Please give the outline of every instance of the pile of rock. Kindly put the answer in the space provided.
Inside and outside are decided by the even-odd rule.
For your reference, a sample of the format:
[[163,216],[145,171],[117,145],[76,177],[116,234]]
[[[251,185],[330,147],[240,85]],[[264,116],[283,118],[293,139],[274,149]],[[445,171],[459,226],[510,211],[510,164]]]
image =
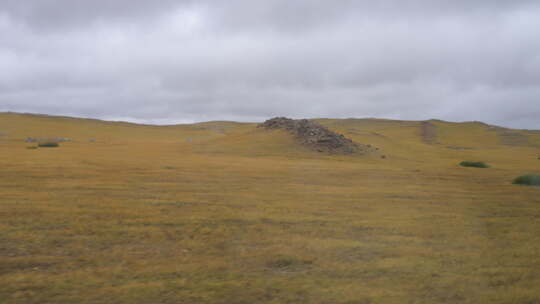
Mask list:
[[283,117],[277,117],[266,121],[258,126],[258,127],[270,130],[277,129],[282,129],[287,131],[294,135],[300,144],[307,146],[317,151],[338,154],[350,154],[359,152],[363,152],[369,149],[370,145],[364,145],[358,144],[340,134],[336,133],[317,123],[306,119],[296,120]]

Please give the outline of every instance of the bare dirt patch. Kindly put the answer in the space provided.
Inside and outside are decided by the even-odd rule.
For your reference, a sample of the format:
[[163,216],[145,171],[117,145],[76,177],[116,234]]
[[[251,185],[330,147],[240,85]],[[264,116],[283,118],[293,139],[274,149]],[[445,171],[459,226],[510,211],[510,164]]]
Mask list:
[[422,141],[427,144],[432,144],[436,143],[437,135],[437,127],[432,123],[428,121],[422,121],[420,129]]

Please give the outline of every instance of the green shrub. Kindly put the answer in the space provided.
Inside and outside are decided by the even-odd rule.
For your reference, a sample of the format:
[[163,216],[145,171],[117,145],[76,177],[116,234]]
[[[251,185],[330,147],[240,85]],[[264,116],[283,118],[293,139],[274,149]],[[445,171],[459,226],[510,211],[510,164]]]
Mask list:
[[540,186],[540,175],[522,175],[524,176],[520,176],[514,179],[513,184],[529,185],[536,186]]
[[487,163],[476,161],[462,161],[460,164],[461,166],[466,167],[487,168],[489,168],[489,165],[485,164]]
[[59,146],[58,142],[46,141],[48,142],[42,142],[38,143],[38,146],[41,147],[59,147]]

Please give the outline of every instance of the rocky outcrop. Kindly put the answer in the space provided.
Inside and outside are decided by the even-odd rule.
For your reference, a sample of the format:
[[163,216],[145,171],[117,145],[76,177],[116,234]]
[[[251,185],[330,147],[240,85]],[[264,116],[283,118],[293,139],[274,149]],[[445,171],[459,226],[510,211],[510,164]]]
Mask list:
[[285,130],[294,135],[299,142],[301,144],[319,152],[325,152],[335,154],[342,154],[363,153],[376,149],[368,145],[364,145],[355,143],[350,139],[346,138],[342,135],[332,131],[317,123],[306,119],[296,120],[283,117],[277,117],[268,120],[257,126],[268,130],[281,129]]

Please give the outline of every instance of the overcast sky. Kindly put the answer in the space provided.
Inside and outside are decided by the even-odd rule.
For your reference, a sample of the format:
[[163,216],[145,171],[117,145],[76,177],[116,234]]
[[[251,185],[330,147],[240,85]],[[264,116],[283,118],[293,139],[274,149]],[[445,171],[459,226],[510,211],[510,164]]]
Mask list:
[[259,0],[195,1],[163,0],[0,0],[0,110],[78,116],[151,123],[168,123],[216,120],[261,121],[273,116],[306,117],[372,117],[419,120],[433,118],[455,121],[477,120],[511,127],[540,129],[540,1],[478,0],[376,0]]

